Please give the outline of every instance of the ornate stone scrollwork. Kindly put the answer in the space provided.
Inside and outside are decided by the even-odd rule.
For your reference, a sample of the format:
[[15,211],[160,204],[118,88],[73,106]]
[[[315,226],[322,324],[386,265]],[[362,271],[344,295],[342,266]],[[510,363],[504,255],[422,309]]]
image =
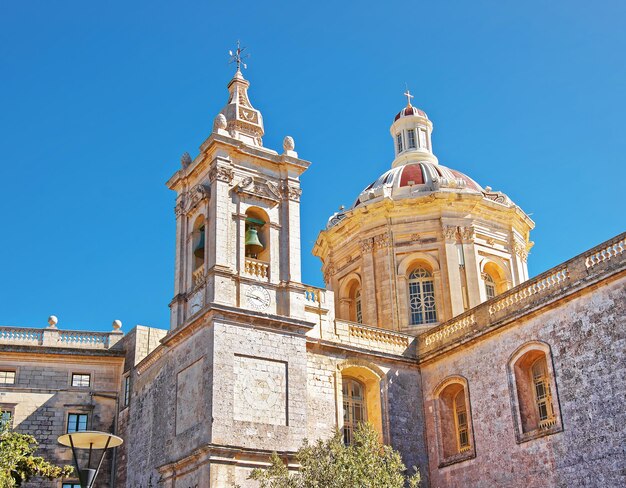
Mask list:
[[328,284],[335,273],[335,267],[331,264],[329,264],[326,268],[323,273],[323,278],[325,283]]
[[374,242],[372,238],[367,238],[362,240],[361,240],[360,244],[362,253],[370,252],[373,250],[374,246]]
[[234,191],[239,194],[243,194],[260,199],[268,201],[274,204],[278,203],[281,199],[281,194],[278,187],[274,182],[256,177],[246,176],[234,187]]
[[388,233],[385,233],[378,235],[373,238],[373,244],[375,249],[380,249],[388,247],[391,245],[391,237]]
[[456,241],[457,237],[457,228],[456,226],[452,226],[444,225],[442,228],[442,232],[443,236],[446,241]]
[[197,184],[188,191],[183,193],[179,201],[175,207],[175,214],[177,217],[183,214],[189,213],[191,211],[202,201],[208,199],[210,195],[210,188],[201,184]]
[[219,166],[212,168],[209,174],[209,178],[211,182],[215,181],[215,180],[228,183],[231,183],[234,177],[234,172],[231,168]]
[[513,249],[515,254],[521,258],[523,262],[527,262],[528,254],[529,247],[528,246],[524,244],[519,242],[515,242],[513,245]]
[[461,237],[463,241],[470,241],[474,239],[475,235],[475,231],[473,227],[469,226],[467,227],[460,227],[459,229]]
[[301,198],[302,191],[299,187],[291,186],[285,183],[283,187],[283,194],[287,199],[292,200],[297,202],[300,201],[300,196]]

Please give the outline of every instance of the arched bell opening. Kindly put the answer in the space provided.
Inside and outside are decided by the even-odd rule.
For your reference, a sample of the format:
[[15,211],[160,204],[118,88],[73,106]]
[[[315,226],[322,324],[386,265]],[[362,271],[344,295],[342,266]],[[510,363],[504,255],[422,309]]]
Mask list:
[[206,247],[206,235],[205,220],[203,216],[199,216],[194,223],[192,237],[192,270],[194,272],[202,267],[205,261]]
[[251,207],[246,211],[245,226],[245,241],[244,245],[246,258],[252,259],[264,262],[269,264],[270,258],[269,219],[266,213],[259,208]]

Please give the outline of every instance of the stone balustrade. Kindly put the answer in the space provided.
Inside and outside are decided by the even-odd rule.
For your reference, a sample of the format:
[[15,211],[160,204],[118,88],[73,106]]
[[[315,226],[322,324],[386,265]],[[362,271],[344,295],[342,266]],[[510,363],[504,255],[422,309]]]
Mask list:
[[247,275],[262,281],[269,281],[269,263],[268,263],[251,258],[247,257],[245,259],[245,264],[244,273]]
[[204,283],[205,279],[205,267],[203,263],[202,265],[192,272],[192,275],[193,287],[196,288],[200,286]]
[[418,355],[422,359],[453,346],[467,338],[481,333],[500,324],[506,323],[518,316],[577,290],[584,285],[626,268],[625,252],[626,246],[626,233],[622,233],[614,238],[541,274],[446,322],[418,336]]
[[343,344],[396,355],[413,356],[414,352],[412,346],[416,338],[410,335],[376,327],[365,325],[359,323],[336,319],[335,322],[335,334],[325,339]]
[[325,289],[315,287],[311,286],[306,286],[305,288],[304,295],[305,301],[307,305],[312,305],[316,306],[320,305],[324,302],[326,291]]
[[51,347],[85,349],[108,349],[118,342],[123,336],[122,331],[104,332],[76,331],[62,330],[50,327],[42,329],[0,326],[0,345],[32,346]]

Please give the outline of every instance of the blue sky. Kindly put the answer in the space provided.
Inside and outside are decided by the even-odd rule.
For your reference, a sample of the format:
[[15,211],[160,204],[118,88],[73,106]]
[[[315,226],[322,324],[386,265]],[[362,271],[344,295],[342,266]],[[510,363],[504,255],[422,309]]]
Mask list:
[[433,147],[441,163],[469,174],[482,185],[504,191],[536,221],[535,246],[528,261],[533,276],[623,231],[626,139],[623,120],[626,109],[626,2],[553,1],[275,2],[123,1],[97,2],[44,0],[0,3],[0,170],[3,184],[0,196],[0,324],[43,327],[49,314],[58,314],[60,328],[109,330],[112,319],[122,319],[125,331],[138,323],[168,328],[168,304],[173,294],[174,196],[163,184],[178,168],[180,155],[187,150],[194,156],[210,132],[213,118],[226,102],[226,85],[233,73],[226,54],[240,38],[251,54],[245,76],[251,81],[250,100],[264,114],[266,147],[281,149],[284,135],[293,135],[300,156],[314,163],[302,179],[303,281],[321,285],[320,262],[309,254],[318,232],[340,204],[349,205],[364,187],[389,167],[394,154],[388,126],[404,102],[405,82],[434,123]]

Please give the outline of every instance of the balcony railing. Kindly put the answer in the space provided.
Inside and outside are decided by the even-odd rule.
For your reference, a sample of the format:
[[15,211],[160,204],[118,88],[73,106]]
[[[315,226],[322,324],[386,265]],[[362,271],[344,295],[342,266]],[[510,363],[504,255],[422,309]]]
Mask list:
[[246,275],[262,281],[269,281],[269,263],[258,260],[253,258],[245,257],[245,265],[244,272]]

